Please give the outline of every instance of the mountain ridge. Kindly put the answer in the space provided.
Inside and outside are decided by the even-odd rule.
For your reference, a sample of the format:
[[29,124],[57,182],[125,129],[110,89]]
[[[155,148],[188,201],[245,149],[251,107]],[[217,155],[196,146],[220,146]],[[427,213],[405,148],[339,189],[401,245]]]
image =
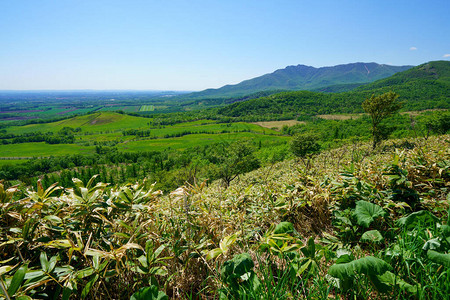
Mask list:
[[322,89],[326,90],[333,86],[339,86],[341,90],[346,88],[351,89],[357,84],[363,84],[368,83],[391,76],[396,73],[412,68],[414,66],[394,66],[385,64],[357,62],[356,63],[342,64],[334,66],[321,67],[317,68],[301,64],[288,66],[282,69],[278,69],[271,73],[268,73],[254,78],[245,80],[239,83],[226,85],[216,89],[208,89],[201,91],[192,93],[184,96],[190,98],[208,98],[231,97],[238,97],[261,91],[272,90],[312,90],[319,91]]
[[217,110],[220,114],[230,117],[245,117],[270,115],[286,118],[296,118],[302,114],[306,114],[355,113],[362,112],[361,103],[373,94],[380,94],[390,91],[398,93],[404,103],[404,109],[411,110],[436,109],[450,109],[450,61],[432,61],[395,74],[391,76],[368,84],[362,85],[351,91],[339,93],[326,93],[307,91],[291,91],[283,92],[264,97],[234,103]]

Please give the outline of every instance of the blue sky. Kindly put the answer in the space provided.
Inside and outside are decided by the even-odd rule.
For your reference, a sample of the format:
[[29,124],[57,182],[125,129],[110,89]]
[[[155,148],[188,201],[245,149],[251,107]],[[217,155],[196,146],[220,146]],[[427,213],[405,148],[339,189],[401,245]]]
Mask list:
[[356,62],[374,62],[397,65],[416,65],[433,60],[450,60],[450,1],[378,0],[341,1],[261,0],[119,0],[0,0],[0,90],[57,89],[128,89],[151,90],[198,90],[236,83],[291,65],[304,64],[316,67]]

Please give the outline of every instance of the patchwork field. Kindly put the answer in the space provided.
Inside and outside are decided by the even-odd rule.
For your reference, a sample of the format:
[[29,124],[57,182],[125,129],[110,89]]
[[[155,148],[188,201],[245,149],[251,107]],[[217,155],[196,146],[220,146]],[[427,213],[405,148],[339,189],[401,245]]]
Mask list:
[[[60,121],[47,123],[8,127],[5,132],[20,135],[35,133],[45,133],[50,132],[57,135],[60,130],[67,127],[80,129],[74,133],[74,144],[48,144],[44,142],[30,142],[0,145],[0,158],[24,158],[58,156],[73,154],[87,154],[95,152],[95,146],[99,145],[116,146],[119,151],[129,152],[146,151],[160,151],[168,148],[184,150],[191,147],[200,146],[222,141],[231,142],[243,139],[251,140],[263,144],[268,142],[272,143],[277,142],[283,143],[289,138],[281,135],[278,131],[255,124],[242,122],[230,123],[217,123],[211,120],[202,120],[180,123],[172,125],[151,127],[151,119],[112,112],[98,112],[88,115],[78,116]],[[16,163],[24,160],[9,161],[9,163]]]
[[154,105],[142,105],[139,110],[139,111],[144,112],[150,111],[154,111],[155,109]]

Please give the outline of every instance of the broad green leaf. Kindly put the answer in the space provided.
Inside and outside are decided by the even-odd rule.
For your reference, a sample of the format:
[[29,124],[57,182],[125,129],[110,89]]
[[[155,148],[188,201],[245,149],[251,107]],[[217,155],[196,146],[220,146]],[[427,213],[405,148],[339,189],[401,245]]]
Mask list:
[[405,217],[401,218],[397,221],[399,225],[407,227],[413,227],[419,222],[423,223],[424,224],[430,224],[434,225],[439,222],[439,219],[430,212],[426,210],[420,210],[422,211],[415,212]]
[[51,257],[51,258],[49,262],[49,266],[48,273],[54,272],[52,271],[55,269],[57,261],[59,260],[59,257],[58,256],[55,256]]
[[86,285],[83,289],[81,293],[81,297],[82,299],[86,298],[86,297],[89,293],[92,287],[95,283],[98,280],[99,276],[97,273]]
[[94,269],[91,267],[90,267],[77,271],[77,273],[76,277],[79,279],[81,279],[91,275],[94,273]]
[[383,241],[384,240],[381,234],[378,230],[372,230],[365,232],[361,237],[360,241],[362,242],[379,243]]
[[154,285],[149,286],[151,287],[144,287],[139,289],[139,291],[134,293],[130,298],[130,300],[167,300],[169,299],[167,295],[163,292],[158,290],[158,287]]
[[227,261],[222,265],[221,272],[221,276],[224,280],[229,281],[234,279],[232,278],[237,278],[252,270],[254,266],[254,264],[249,254],[247,253],[243,253],[238,255],[237,255],[232,259]]
[[9,272],[10,271],[15,267],[13,266],[7,266],[9,265],[0,267],[0,276],[4,274]]
[[357,221],[358,225],[366,227],[366,228],[369,227],[372,222],[378,217],[384,217],[386,214],[384,210],[378,205],[363,200],[359,200],[356,204],[354,215],[357,219]]
[[221,241],[219,245],[220,249],[222,249],[223,252],[226,253],[231,245],[236,241],[238,235],[234,234],[232,235],[231,235],[224,237]]
[[58,224],[62,223],[62,220],[58,217],[54,215],[49,215],[45,217],[44,218],[44,219],[52,222],[56,224]]
[[312,262],[312,260],[308,259],[302,263],[296,274],[298,275],[296,276],[300,276],[304,271],[308,269]]
[[16,271],[7,290],[8,295],[11,297],[15,294],[22,284],[24,280],[26,272],[27,272],[28,268],[28,266],[27,265],[23,265]]
[[305,247],[301,248],[302,253],[306,256],[304,257],[314,258],[315,256],[315,244],[313,236],[308,239],[307,245]]
[[374,275],[380,275],[391,269],[391,266],[383,260],[376,258],[372,256],[368,256],[347,263],[335,264],[329,268],[328,273],[329,274],[334,277],[345,280],[357,274]]
[[447,267],[450,267],[450,254],[443,254],[433,250],[428,250],[427,253],[428,258],[432,261],[438,264],[443,265]]
[[274,231],[274,234],[282,234],[284,233],[289,234],[294,233],[294,229],[295,230],[292,223],[288,222],[282,222],[278,224],[277,224]]
[[427,241],[422,248],[422,250],[426,251],[429,250],[439,250],[441,248],[441,244],[439,240],[439,238],[435,238]]
[[116,223],[117,223],[123,227],[129,230],[133,230],[132,227],[127,224],[123,221],[121,220],[117,220]]
[[139,258],[138,256],[138,261],[140,262],[143,267],[148,268],[148,266],[147,257],[143,255],[142,254]]
[[210,260],[215,258],[222,254],[223,253],[222,249],[218,248],[217,248],[210,250],[206,256],[206,260]]
[[62,300],[69,300],[70,296],[72,292],[72,289],[68,288],[69,287],[64,287],[62,296]]
[[160,245],[152,254],[153,259],[156,259],[166,247],[165,245]]
[[48,260],[47,255],[45,252],[41,252],[40,257],[40,259],[41,267],[44,272],[48,272],[49,270],[50,265]]
[[416,294],[418,289],[418,285],[412,285],[400,278],[393,273],[389,271],[388,271],[381,275],[377,275],[377,277],[379,281],[392,287],[399,287],[396,289],[400,289],[412,294]]
[[148,273],[153,275],[166,276],[168,273],[167,269],[163,266],[157,266],[159,267],[154,267],[150,268]]

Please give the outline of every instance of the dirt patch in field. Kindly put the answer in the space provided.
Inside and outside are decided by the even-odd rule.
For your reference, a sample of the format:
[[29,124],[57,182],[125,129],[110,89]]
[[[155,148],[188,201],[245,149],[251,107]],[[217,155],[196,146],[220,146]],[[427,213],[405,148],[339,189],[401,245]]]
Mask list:
[[413,111],[401,112],[401,114],[407,114],[412,116],[416,116],[421,114],[422,113],[430,111],[447,111],[447,109],[425,109],[427,110],[417,111]]
[[107,114],[98,113],[98,114],[93,116],[89,122],[90,125],[98,125],[111,123],[115,121],[117,121],[111,115]]
[[275,128],[278,130],[280,130],[283,126],[287,125],[288,126],[292,126],[298,124],[304,124],[306,123],[302,121],[292,120],[284,120],[282,121],[270,121],[254,122],[252,123],[263,127],[268,128],[270,129]]
[[72,112],[73,111],[77,110],[77,108],[73,108],[57,113],[57,115],[60,115]]
[[316,115],[316,117],[328,120],[343,120],[356,119],[360,118],[363,114],[352,114],[348,115],[334,114],[330,114],[328,115]]

